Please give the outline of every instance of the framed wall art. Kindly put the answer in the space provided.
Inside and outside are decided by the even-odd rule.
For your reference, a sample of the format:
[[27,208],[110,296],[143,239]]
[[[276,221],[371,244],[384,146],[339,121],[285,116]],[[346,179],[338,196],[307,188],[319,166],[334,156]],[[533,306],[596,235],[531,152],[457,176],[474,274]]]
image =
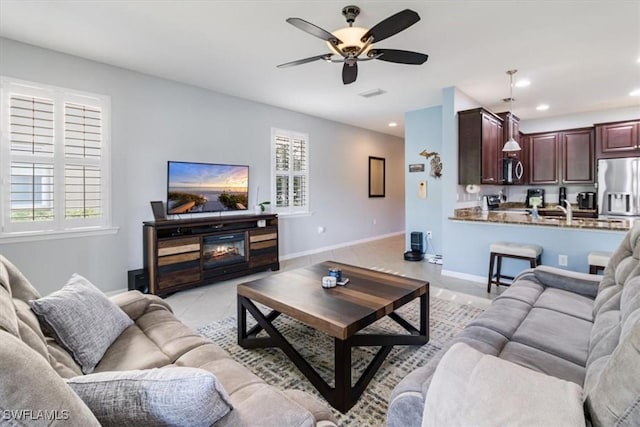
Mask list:
[[385,197],[385,158],[375,157],[369,156],[369,197]]

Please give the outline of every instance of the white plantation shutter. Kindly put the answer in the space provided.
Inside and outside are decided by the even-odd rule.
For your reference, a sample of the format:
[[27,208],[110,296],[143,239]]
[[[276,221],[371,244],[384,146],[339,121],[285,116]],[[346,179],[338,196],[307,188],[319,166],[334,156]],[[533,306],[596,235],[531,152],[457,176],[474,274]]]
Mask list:
[[54,219],[54,201],[53,184],[54,174],[53,165],[54,143],[54,109],[53,100],[48,98],[14,94],[10,96],[8,102],[9,108],[7,120],[8,126],[8,142],[11,159],[8,169],[10,172],[8,205],[10,222],[28,224],[34,222],[45,222],[52,223]]
[[309,211],[309,198],[308,194],[309,180],[308,135],[284,130],[272,129],[272,199],[276,212],[285,213],[300,213]]
[[0,213],[1,237],[17,232],[57,232],[89,227],[109,227],[108,205],[108,128],[109,98],[101,95],[88,94],[2,77],[0,81],[2,92],[2,102],[0,110],[2,135],[0,150],[2,209]]
[[65,103],[65,175],[65,218],[69,219],[92,218],[100,218],[102,214],[102,184],[101,173],[102,141],[102,111],[98,108],[72,103]]

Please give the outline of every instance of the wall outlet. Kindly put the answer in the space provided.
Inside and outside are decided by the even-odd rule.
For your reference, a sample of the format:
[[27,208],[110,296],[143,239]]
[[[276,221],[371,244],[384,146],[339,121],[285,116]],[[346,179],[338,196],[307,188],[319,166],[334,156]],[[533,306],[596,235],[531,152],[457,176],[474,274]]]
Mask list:
[[558,258],[558,262],[559,266],[567,266],[568,264],[568,256],[566,255],[559,255]]
[[377,219],[373,219],[372,223],[374,224],[372,225],[376,225],[377,223]]
[[426,237],[427,239],[431,239],[432,237],[432,231],[428,230],[430,231],[426,231]]

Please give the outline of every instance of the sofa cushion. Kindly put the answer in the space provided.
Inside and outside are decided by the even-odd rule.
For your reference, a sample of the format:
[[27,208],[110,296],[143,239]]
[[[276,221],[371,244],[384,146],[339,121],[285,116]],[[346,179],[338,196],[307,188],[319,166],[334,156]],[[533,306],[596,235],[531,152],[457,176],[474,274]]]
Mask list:
[[292,400],[283,392],[264,383],[252,385],[230,396],[235,408],[228,415],[218,421],[215,427],[264,426],[309,427],[336,426],[332,421],[321,421],[317,424],[313,414],[301,405],[302,401],[298,399]]
[[588,351],[589,337],[592,326],[591,322],[551,310],[537,308],[533,308],[514,334],[512,340],[557,356],[584,367],[586,363]]
[[619,345],[615,349],[610,357],[604,357],[595,362],[585,383],[586,402],[594,426],[636,426],[640,425],[640,372],[640,311],[636,311],[636,315],[623,328]]
[[31,308],[38,316],[42,323],[46,325],[55,336],[57,340],[73,354],[74,358],[81,366],[84,373],[91,373],[108,348],[123,331],[134,322],[116,305],[112,302],[98,289],[86,279],[80,275],[74,274],[63,288],[45,297],[30,301]]
[[585,421],[582,407],[581,388],[576,384],[545,375],[493,356],[487,355],[459,342],[450,348],[440,362],[435,372],[425,403],[422,421],[422,426],[505,426],[509,425],[532,426],[584,426]]
[[535,303],[534,306],[538,308],[543,308],[565,314],[585,320],[589,322],[593,322],[593,299],[575,293],[555,288],[546,288]]
[[126,329],[120,335],[108,348],[100,361],[96,366],[94,372],[133,370],[159,368],[173,362],[153,341],[148,338],[138,326],[135,324]]
[[640,221],[636,221],[632,229],[626,234],[618,248],[614,252],[611,257],[599,286],[598,293],[594,305],[594,315],[601,311],[605,311],[610,309],[614,309],[620,305],[615,302],[611,302],[612,299],[618,297],[625,283],[632,278],[640,275]]
[[16,266],[6,259],[4,256],[0,255],[0,329],[4,330],[17,337],[20,337],[19,330],[18,319],[15,311],[14,300],[21,300],[26,302],[30,299],[35,299],[41,297],[38,293]]
[[83,402],[54,370],[49,364],[47,360],[32,349],[19,339],[6,331],[0,330],[0,424],[12,426],[45,426],[62,425],[72,427],[82,427],[99,426],[98,421]]
[[103,426],[135,425],[140,426],[184,425],[208,427],[226,415],[233,408],[229,397],[214,375],[201,369],[185,367],[169,367],[169,368],[98,373],[71,378],[66,381],[88,406]]
[[544,374],[550,375],[564,380],[573,382],[579,385],[584,384],[585,374],[585,367],[539,349],[516,342],[511,341],[506,344],[499,357],[503,359]]
[[640,358],[640,275],[627,280],[621,293],[620,311],[612,310],[598,313],[592,336],[593,343],[585,383],[585,400],[594,426],[635,426],[640,425]]
[[467,326],[478,326],[493,330],[510,339],[518,328],[521,323],[527,316],[531,308],[530,304],[514,299],[497,299],[491,304],[492,309],[486,311],[474,320]]
[[[173,363],[186,353],[209,342],[176,318],[169,310],[161,307],[148,307],[152,309],[137,317],[134,324],[123,332],[113,343],[105,353],[101,361],[95,368],[95,372],[114,370],[148,369]],[[198,366],[190,364],[185,366]]]

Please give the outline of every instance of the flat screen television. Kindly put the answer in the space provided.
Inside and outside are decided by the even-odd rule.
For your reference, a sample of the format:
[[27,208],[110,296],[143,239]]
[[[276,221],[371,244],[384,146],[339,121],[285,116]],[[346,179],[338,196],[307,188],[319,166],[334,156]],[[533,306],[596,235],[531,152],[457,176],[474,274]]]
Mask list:
[[248,195],[249,165],[238,165],[168,161],[167,186],[167,214],[198,213],[243,210],[248,209]]

